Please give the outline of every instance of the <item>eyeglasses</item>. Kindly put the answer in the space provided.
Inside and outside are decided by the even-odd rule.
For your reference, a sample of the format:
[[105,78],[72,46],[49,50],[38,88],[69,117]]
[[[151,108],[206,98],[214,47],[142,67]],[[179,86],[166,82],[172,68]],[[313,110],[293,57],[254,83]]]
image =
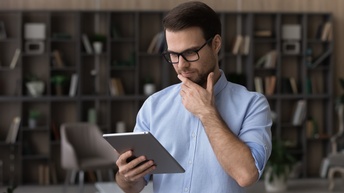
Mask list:
[[190,62],[194,62],[200,59],[198,52],[214,38],[211,38],[207,40],[200,48],[196,49],[192,49],[186,50],[180,53],[174,52],[172,52],[166,51],[162,53],[163,57],[165,58],[167,62],[171,64],[175,64],[179,63],[179,56],[182,56],[186,61]]

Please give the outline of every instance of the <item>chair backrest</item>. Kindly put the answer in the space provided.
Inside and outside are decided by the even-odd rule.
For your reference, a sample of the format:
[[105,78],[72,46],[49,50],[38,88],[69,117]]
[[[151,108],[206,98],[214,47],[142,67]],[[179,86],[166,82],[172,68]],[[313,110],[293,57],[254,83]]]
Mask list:
[[72,166],[77,167],[79,158],[80,159],[94,157],[98,157],[104,159],[116,161],[118,156],[115,152],[113,148],[106,141],[102,136],[100,129],[94,124],[89,123],[85,122],[76,122],[74,123],[65,123],[61,125],[61,151],[62,165],[69,168]]

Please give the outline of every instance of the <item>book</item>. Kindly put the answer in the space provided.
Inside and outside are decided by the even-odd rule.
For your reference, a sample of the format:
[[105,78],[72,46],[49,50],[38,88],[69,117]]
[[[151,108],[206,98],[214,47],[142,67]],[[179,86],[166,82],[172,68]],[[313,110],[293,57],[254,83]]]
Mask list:
[[110,93],[113,97],[114,96],[124,95],[125,93],[124,88],[122,82],[120,78],[111,78],[110,83],[109,81]]
[[254,83],[256,92],[258,92],[264,94],[263,82],[261,77],[255,77],[254,79]]
[[239,34],[239,35],[236,36],[233,47],[232,51],[232,55],[233,53],[234,55],[239,54],[241,49],[243,40],[243,36]]
[[93,53],[93,51],[88,37],[87,34],[82,34],[82,39],[83,45],[86,51],[86,53],[91,54]]
[[289,79],[291,87],[292,92],[293,94],[297,94],[298,93],[298,89],[296,81],[294,77],[290,77]]
[[250,37],[251,36],[247,35],[244,37],[242,49],[242,54],[244,55],[248,55],[250,50]]
[[330,41],[328,40],[332,39],[332,24],[330,22],[326,22],[323,27],[322,33],[321,36],[321,40],[324,41]]
[[254,32],[254,35],[257,37],[271,37],[272,35],[272,31],[270,30],[258,30]]
[[306,93],[309,94],[313,94],[313,89],[314,87],[312,81],[310,77],[307,77],[306,80]]
[[50,167],[48,165],[44,165],[44,185],[50,185]]
[[293,115],[292,118],[292,125],[296,126],[300,126],[303,122],[305,118],[306,112],[306,101],[302,99],[300,100],[298,100],[294,109]]
[[18,48],[16,49],[11,62],[9,67],[12,69],[14,69],[16,66],[19,59],[20,53],[21,55],[21,50]]
[[305,125],[306,123],[306,134],[307,138],[313,138],[314,136],[314,127],[313,120],[310,118],[307,119]]
[[18,116],[14,118],[11,124],[7,135],[6,140],[5,142],[8,143],[12,144],[16,142],[16,140],[18,133],[19,128],[21,120],[22,119]]
[[123,84],[120,78],[116,78],[116,83],[119,91],[119,95],[124,95],[125,93],[124,89]]
[[38,184],[41,185],[49,185],[50,183],[50,167],[46,164],[39,164],[38,167]]
[[61,54],[59,50],[55,50],[53,51],[54,63],[56,67],[64,67],[65,65],[62,58]]
[[40,164],[38,166],[38,184],[40,185],[44,185],[44,165]]
[[158,53],[162,51],[164,46],[164,32],[161,31],[154,35],[154,36],[151,41],[147,50],[147,53],[151,54]]
[[275,91],[276,83],[276,76],[266,76],[265,79],[265,94],[269,96],[269,95],[273,95]]
[[119,94],[119,92],[116,84],[116,80],[113,78],[111,78],[109,82],[110,92],[111,96],[118,96]]
[[69,91],[69,96],[71,97],[75,96],[77,88],[78,80],[78,74],[74,73],[73,73],[71,77],[71,81]]
[[269,51],[266,55],[266,59],[264,64],[264,68],[272,69],[276,67],[277,57],[277,50],[273,50]]

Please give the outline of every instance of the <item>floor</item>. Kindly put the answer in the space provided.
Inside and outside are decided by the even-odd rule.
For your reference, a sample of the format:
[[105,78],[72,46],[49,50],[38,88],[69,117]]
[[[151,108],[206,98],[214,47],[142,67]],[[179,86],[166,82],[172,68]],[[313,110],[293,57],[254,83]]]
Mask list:
[[[328,185],[327,181],[322,179],[313,179],[291,180],[288,185],[288,190],[284,193],[334,193],[339,192],[344,193],[344,186],[343,179],[338,178],[336,182],[334,190],[332,192],[327,189]],[[14,193],[63,193],[63,186],[57,185],[52,186],[21,186],[16,189]],[[247,193],[264,193],[265,191],[263,182],[260,181],[251,187],[247,188]],[[97,193],[98,191],[95,186],[91,184],[87,184],[84,189],[84,193]],[[78,186],[70,186],[65,193],[78,193]],[[4,188],[0,186],[0,193],[6,193]],[[122,191],[114,191],[114,193],[119,193]]]

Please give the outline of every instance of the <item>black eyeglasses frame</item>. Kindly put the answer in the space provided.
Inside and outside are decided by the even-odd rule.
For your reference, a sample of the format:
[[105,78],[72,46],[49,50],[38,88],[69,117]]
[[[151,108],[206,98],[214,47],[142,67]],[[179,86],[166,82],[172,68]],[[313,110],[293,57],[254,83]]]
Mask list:
[[[164,51],[162,54],[162,55],[168,63],[172,64],[176,64],[179,63],[179,57],[182,56],[184,60],[185,60],[189,62],[194,62],[199,60],[200,58],[199,54],[198,52],[210,42],[213,40],[213,37],[212,37],[208,39],[202,46],[197,49],[192,50],[191,48],[191,50],[189,49],[184,51],[180,53],[174,52]],[[195,52],[197,55],[197,59],[193,60],[189,60],[183,55],[187,52],[191,52],[189,51]],[[178,61],[174,62],[171,61],[169,56],[171,55],[169,54],[173,54],[177,55]]]

